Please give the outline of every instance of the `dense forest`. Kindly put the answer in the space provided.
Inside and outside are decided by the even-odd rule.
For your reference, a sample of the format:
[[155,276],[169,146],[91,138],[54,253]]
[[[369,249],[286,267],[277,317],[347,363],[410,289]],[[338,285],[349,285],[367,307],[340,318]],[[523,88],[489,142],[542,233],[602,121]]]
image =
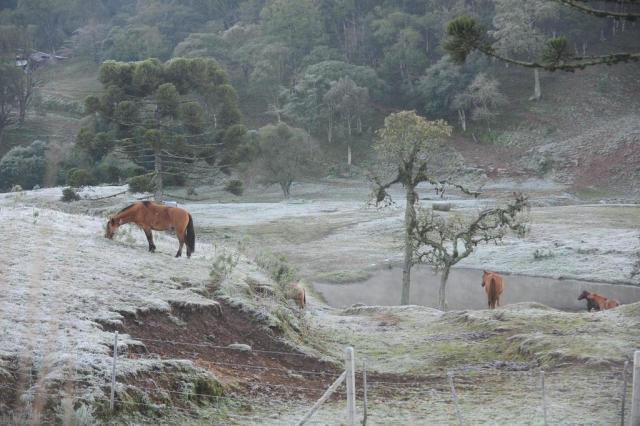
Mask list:
[[[16,144],[0,168],[0,187],[43,185],[43,147],[23,138],[1,139],[11,128],[29,128],[30,113],[44,108],[40,88],[47,80],[55,85],[56,75],[34,61],[32,51],[60,57],[56,73],[77,62],[95,63],[93,74],[100,84],[95,91],[84,93],[79,88],[65,94],[85,103],[72,112],[84,117],[76,130],[75,147],[56,160],[61,164],[54,183],[76,185],[99,182],[116,182],[137,176],[133,183],[142,190],[164,185],[195,185],[207,182],[212,174],[237,172],[282,186],[285,196],[300,173],[352,173],[371,159],[375,133],[391,111],[414,110],[430,119],[443,119],[451,124],[457,137],[479,144],[496,142],[508,127],[519,127],[528,117],[516,115],[547,96],[545,82],[568,78],[564,72],[521,68],[494,58],[500,56],[523,62],[549,58],[548,46],[556,47],[566,56],[587,58],[614,52],[637,51],[640,28],[633,19],[603,17],[551,0],[179,0],[7,0],[0,2],[0,53],[2,57],[0,112],[0,155]],[[491,46],[490,53],[470,49],[461,61],[446,44],[448,22],[462,16],[471,17]],[[635,14],[634,2],[603,2],[591,2],[622,14]],[[612,78],[607,67],[598,67],[598,85],[603,94],[609,92]],[[22,68],[15,65],[16,56],[24,61]],[[238,191],[241,184],[235,180],[230,186]]]

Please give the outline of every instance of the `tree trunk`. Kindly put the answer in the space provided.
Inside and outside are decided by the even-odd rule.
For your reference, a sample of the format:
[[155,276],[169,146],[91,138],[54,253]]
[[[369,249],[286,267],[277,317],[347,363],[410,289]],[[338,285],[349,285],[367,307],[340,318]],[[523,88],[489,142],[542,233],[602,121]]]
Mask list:
[[541,96],[541,88],[540,83],[539,72],[538,68],[534,68],[534,94],[531,100],[536,100],[536,101],[540,100]]
[[19,114],[18,115],[18,121],[21,125],[25,122],[27,110],[33,93],[33,79],[32,72],[34,72],[30,69],[31,65],[29,62],[25,75],[22,78],[22,80],[19,89],[19,93],[17,97]]
[[292,182],[288,181],[290,182],[281,182],[280,185],[283,192],[284,198],[287,199],[290,197],[290,189]]
[[406,196],[405,219],[405,248],[403,270],[403,276],[401,300],[401,305],[405,305],[409,304],[410,298],[410,274],[413,261],[413,250],[412,233],[416,215],[415,210],[416,193],[414,192],[414,188],[411,182],[406,182]]
[[458,110],[458,114],[462,130],[464,131],[462,132],[466,131],[467,126],[466,125],[466,114],[463,108],[459,108]]
[[347,157],[347,163],[349,167],[352,165],[352,155],[351,146],[352,145],[348,144]]
[[441,272],[440,283],[438,294],[438,305],[440,310],[445,311],[447,307],[446,296],[446,286],[450,270],[450,266],[446,266]]
[[330,108],[329,112],[328,131],[328,135],[327,133],[328,139],[328,143],[330,143],[331,145],[333,138],[333,113],[331,109]]
[[155,181],[155,187],[154,200],[161,203],[163,196],[163,182],[162,167],[160,147],[156,146],[154,149],[154,159]]
[[278,103],[278,96],[276,95],[274,95],[274,101],[273,105],[274,107],[274,111],[276,115],[277,119],[277,123],[281,123],[281,118],[280,107]]

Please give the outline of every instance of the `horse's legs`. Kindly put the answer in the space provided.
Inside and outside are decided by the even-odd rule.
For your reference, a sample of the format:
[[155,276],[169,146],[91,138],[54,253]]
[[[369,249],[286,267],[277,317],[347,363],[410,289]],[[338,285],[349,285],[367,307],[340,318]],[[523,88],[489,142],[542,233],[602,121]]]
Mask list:
[[[176,234],[179,241],[179,248],[175,256],[177,259],[177,257],[181,257],[182,253],[182,249],[185,242],[184,239],[185,234],[183,230],[182,234],[178,229],[176,229]],[[190,253],[187,254],[190,255]]]
[[151,229],[147,228],[143,228],[143,232],[144,231],[148,241],[149,247],[149,252],[155,252],[156,247],[153,241],[153,238]]

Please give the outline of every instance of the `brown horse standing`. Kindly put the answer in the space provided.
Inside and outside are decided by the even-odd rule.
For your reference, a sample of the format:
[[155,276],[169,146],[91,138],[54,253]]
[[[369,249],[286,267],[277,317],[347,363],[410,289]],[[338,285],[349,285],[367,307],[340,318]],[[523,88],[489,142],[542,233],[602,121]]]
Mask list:
[[105,236],[107,238],[112,239],[119,226],[128,223],[134,223],[140,227],[145,232],[149,245],[149,251],[154,252],[156,247],[153,241],[152,230],[161,231],[175,229],[176,234],[179,241],[179,247],[176,257],[181,257],[183,245],[186,243],[187,249],[187,258],[195,251],[195,235],[192,217],[186,210],[176,207],[171,207],[158,204],[147,201],[133,203],[120,211],[108,221]]
[[488,298],[488,305],[489,309],[495,309],[496,305],[500,307],[500,297],[504,289],[504,285],[503,278],[499,275],[495,273],[491,272],[483,271],[482,283],[482,287],[484,287]]

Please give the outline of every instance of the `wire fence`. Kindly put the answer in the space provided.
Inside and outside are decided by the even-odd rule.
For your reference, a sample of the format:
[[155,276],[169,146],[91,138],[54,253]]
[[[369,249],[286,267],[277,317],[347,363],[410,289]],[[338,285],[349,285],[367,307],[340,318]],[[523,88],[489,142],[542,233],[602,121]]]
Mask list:
[[[356,366],[356,394],[360,405],[367,404],[367,417],[370,421],[382,424],[413,422],[428,424],[473,424],[489,422],[491,415],[496,415],[498,425],[527,423],[522,418],[538,419],[531,424],[557,424],[583,421],[587,411],[583,401],[594,401],[595,405],[608,407],[604,423],[624,425],[629,416],[631,403],[625,404],[631,383],[631,369],[609,370],[605,373],[568,378],[562,371],[543,372],[538,368],[520,366],[503,368],[480,366],[421,376],[398,375],[369,372],[366,389],[362,387],[363,371]],[[107,370],[98,376],[40,378],[36,383],[19,386],[0,384],[3,394],[30,395],[34,398],[70,399],[87,403],[115,403],[115,413],[123,406],[131,406],[143,412],[154,410],[196,418],[205,410],[224,408],[226,414],[233,413],[235,420],[257,421],[260,417],[243,415],[264,406],[265,411],[275,404],[303,409],[325,393],[327,386],[341,375],[338,369],[318,364],[317,368],[287,368],[283,364],[312,360],[321,362],[315,354],[261,349],[244,349],[201,342],[139,338],[128,340],[128,344],[139,342],[161,345],[192,347],[196,358],[202,348],[252,356],[238,356],[236,362],[193,358],[193,366],[202,373],[222,374],[233,377],[235,371],[252,371],[259,374],[237,378],[243,385],[231,394],[217,394],[183,386],[189,373],[180,366],[173,371],[168,363],[163,369],[137,370],[128,378],[128,368],[120,373],[117,363],[113,383]],[[130,362],[140,358],[159,359],[156,355],[142,355],[125,351],[127,345],[120,343],[117,352],[120,362]],[[144,401],[122,398],[130,388],[145,394]],[[86,396],[84,390],[92,385],[102,389],[103,395]],[[339,388],[333,397],[334,403],[345,397],[346,389]],[[111,400],[105,390],[114,385],[116,400]],[[337,408],[335,404],[327,408],[327,416],[335,416]],[[265,360],[280,362],[275,365],[263,365]],[[61,385],[70,383],[75,385],[70,391]],[[259,375],[268,372],[268,376]]]

